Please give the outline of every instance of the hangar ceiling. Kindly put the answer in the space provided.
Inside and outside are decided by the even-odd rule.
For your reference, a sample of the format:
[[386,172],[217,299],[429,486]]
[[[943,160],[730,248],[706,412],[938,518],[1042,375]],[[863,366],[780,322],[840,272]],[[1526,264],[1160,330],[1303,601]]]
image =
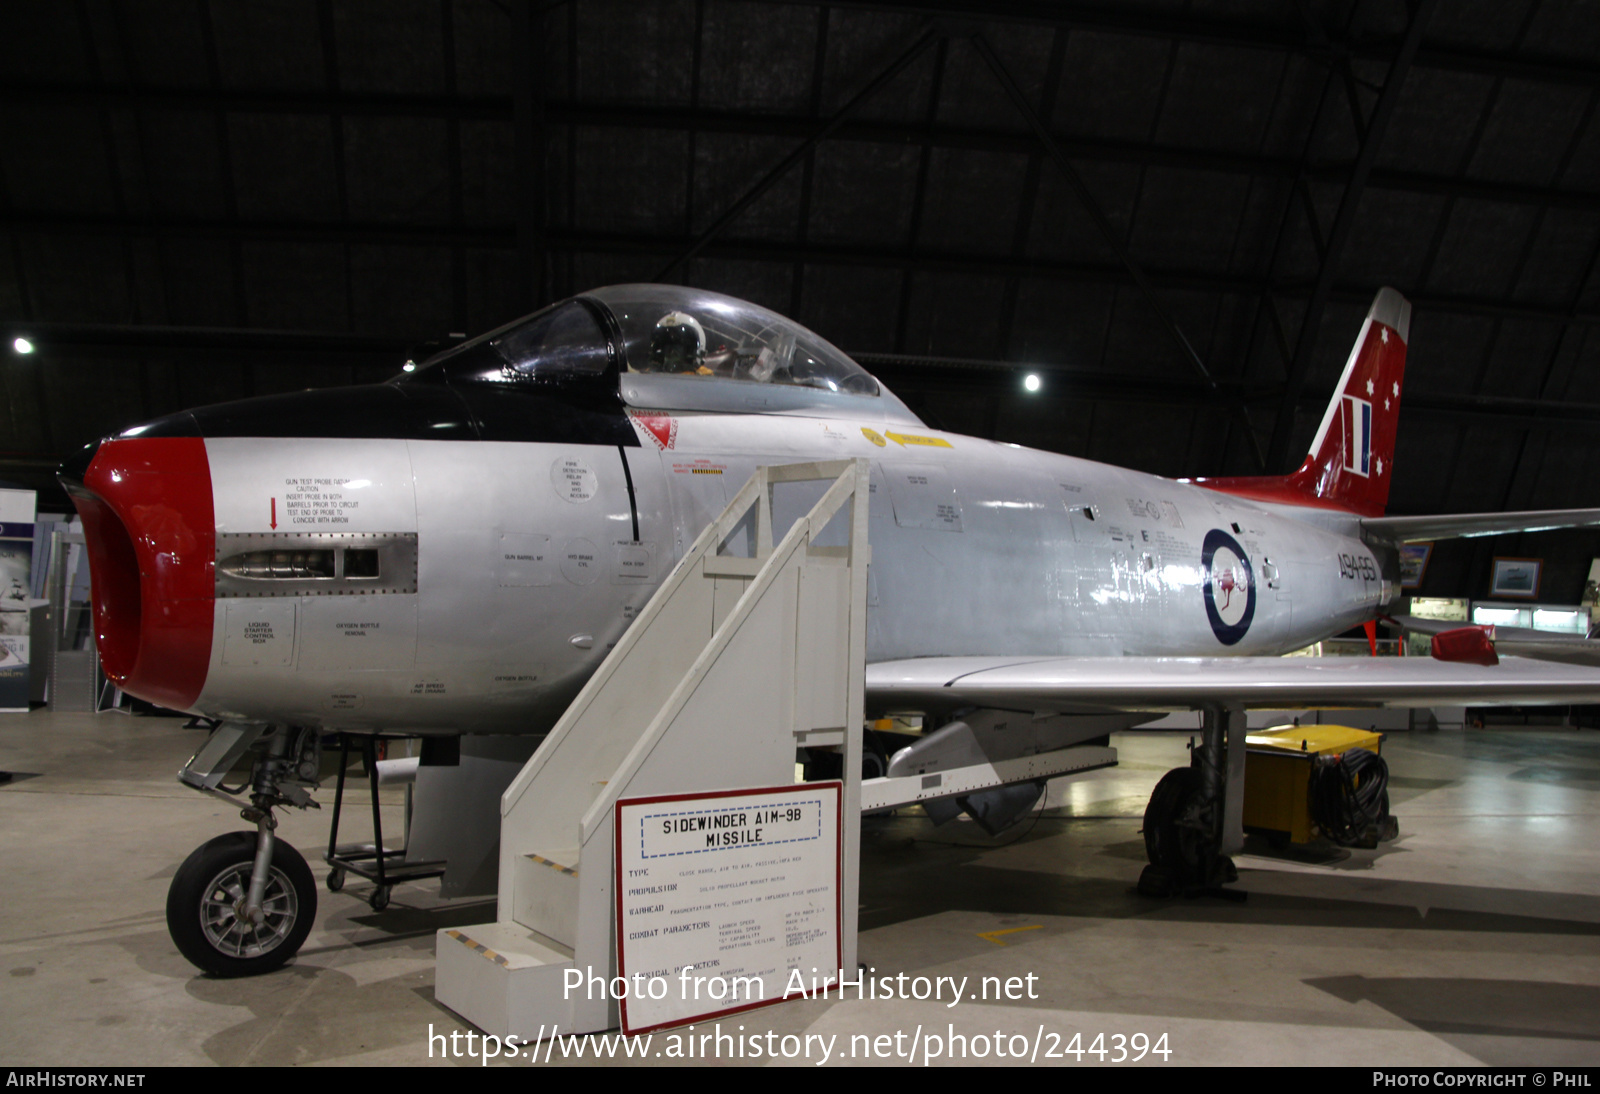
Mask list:
[[[1325,0],[796,2],[531,0],[34,0],[0,14],[0,329],[33,338],[38,352],[0,358],[0,475],[49,491],[54,463],[86,440],[180,407],[300,388],[383,380],[408,357],[602,283],[674,280],[746,297],[796,317],[853,354],[936,426],[1171,475],[1284,472],[1300,460],[1373,293],[1393,284],[1415,304],[1393,513],[1594,505],[1600,460],[1600,11],[1581,0]],[[1479,558],[1463,547],[1429,584],[1478,581]],[[1578,582],[1598,542],[1581,536],[1557,582]],[[1046,377],[1037,397],[1019,389],[1025,369]],[[1522,553],[1562,553],[1528,538]]]

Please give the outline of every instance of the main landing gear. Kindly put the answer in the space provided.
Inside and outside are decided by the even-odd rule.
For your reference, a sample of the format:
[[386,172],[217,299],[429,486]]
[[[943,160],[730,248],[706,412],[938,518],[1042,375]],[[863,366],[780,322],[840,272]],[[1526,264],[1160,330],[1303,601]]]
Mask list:
[[[317,887],[308,864],[293,847],[275,836],[277,806],[317,807],[309,794],[318,784],[320,757],[317,733],[310,729],[224,723],[179,773],[182,782],[240,806],[242,818],[255,825],[255,831],[231,832],[206,842],[185,860],[170,885],[166,910],[169,931],[180,952],[201,971],[220,977],[254,975],[275,969],[293,957],[309,935],[317,910]],[[227,788],[222,781],[243,753],[254,746],[261,750],[247,785]],[[249,788],[248,804],[235,796]]]
[[1145,811],[1143,832],[1149,865],[1142,872],[1137,888],[1142,895],[1160,898],[1182,895],[1210,895],[1242,901],[1247,894],[1221,887],[1237,880],[1237,871],[1230,857],[1242,847],[1242,802],[1246,718],[1241,708],[1218,707],[1204,711],[1201,746],[1191,752],[1191,766],[1170,771],[1156,785]]

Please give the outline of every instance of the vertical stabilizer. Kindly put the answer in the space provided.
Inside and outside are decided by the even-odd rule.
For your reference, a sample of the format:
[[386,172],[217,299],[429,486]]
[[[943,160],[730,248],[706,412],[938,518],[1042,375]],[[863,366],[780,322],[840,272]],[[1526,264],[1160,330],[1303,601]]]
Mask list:
[[1274,477],[1194,479],[1195,484],[1228,493],[1272,502],[1340,508],[1364,516],[1382,516],[1389,493],[1412,305],[1392,287],[1379,291],[1368,313],[1304,462],[1292,475]]

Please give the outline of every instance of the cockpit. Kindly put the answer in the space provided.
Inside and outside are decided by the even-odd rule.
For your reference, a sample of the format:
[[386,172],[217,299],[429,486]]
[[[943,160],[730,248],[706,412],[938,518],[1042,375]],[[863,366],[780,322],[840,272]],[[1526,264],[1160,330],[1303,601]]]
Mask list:
[[765,308],[716,293],[682,286],[642,284],[608,287],[575,297],[440,354],[403,380],[426,383],[478,383],[526,389],[615,392],[625,404],[637,407],[747,412],[824,410],[846,416],[914,417],[863,368],[815,333]]
[[639,285],[601,289],[589,295],[608,309],[621,327],[628,373],[730,379],[753,383],[810,387],[823,390],[873,396],[880,392],[876,381],[847,356],[811,332],[766,309],[719,294],[673,286]]

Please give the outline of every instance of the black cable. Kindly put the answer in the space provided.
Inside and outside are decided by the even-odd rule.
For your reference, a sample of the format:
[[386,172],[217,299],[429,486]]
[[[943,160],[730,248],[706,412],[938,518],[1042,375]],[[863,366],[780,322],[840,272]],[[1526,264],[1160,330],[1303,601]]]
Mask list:
[[1388,772],[1386,762],[1378,755],[1363,748],[1350,748],[1341,755],[1318,757],[1311,774],[1309,790],[1309,805],[1312,818],[1327,838],[1342,846],[1375,847],[1389,825]]

